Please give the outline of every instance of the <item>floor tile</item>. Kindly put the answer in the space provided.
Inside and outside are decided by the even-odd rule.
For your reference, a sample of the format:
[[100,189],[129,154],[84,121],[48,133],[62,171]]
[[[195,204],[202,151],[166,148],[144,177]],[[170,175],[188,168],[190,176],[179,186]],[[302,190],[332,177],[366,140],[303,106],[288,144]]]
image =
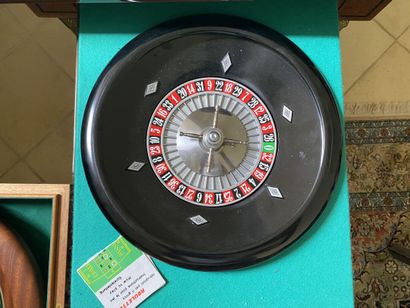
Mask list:
[[30,153],[26,159],[27,164],[31,167],[48,183],[72,183],[72,170],[73,144],[73,114],[67,118],[58,129],[49,136],[38,146]]
[[410,26],[400,37],[398,40],[410,53]]
[[349,25],[340,32],[343,70],[343,82],[344,90],[347,91],[352,85],[382,54],[393,42],[393,38],[389,35],[374,22],[372,21],[368,22],[352,21]]
[[41,25],[32,33],[32,39],[39,43],[46,51],[67,73],[74,81],[75,77],[76,57],[76,37],[62,22],[57,19],[50,19],[48,22]]
[[48,133],[53,130],[55,126],[73,110],[74,100],[74,83],[61,68],[57,67],[53,60],[39,47],[35,43],[27,42],[15,49],[12,54],[2,61],[0,68],[0,99],[2,106],[0,116],[0,135],[18,154],[22,156],[44,137]]
[[16,163],[19,158],[1,139],[0,141],[0,175],[1,175],[7,171],[14,163]]
[[346,118],[362,117],[363,119],[372,118],[381,118],[390,119],[401,118],[410,118],[410,112],[410,53],[396,42],[360,79],[345,95]]
[[0,4],[0,60],[9,54],[13,47],[17,45],[27,38],[27,31],[21,25],[12,13],[11,13],[4,7]]
[[13,168],[0,178],[0,183],[42,183],[43,181],[32,171],[30,169],[24,162],[18,162]]
[[410,24],[410,0],[392,0],[387,6],[387,7],[382,10],[375,18],[388,32],[396,38],[398,38],[403,32]]
[[5,4],[4,7],[10,12],[14,15],[14,16],[25,28],[27,30],[30,32],[32,31],[39,25],[47,22],[47,18],[40,18],[36,16],[26,4],[18,3],[20,4]]

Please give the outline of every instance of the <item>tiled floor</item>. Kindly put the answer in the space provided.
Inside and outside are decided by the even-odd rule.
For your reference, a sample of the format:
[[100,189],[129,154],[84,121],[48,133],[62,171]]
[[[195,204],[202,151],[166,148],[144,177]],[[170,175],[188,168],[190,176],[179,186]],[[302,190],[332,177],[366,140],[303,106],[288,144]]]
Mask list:
[[[70,183],[72,179],[72,148],[76,38],[61,22],[55,19],[36,18],[22,3],[11,5],[0,5],[0,182],[59,183]],[[395,0],[371,22],[352,22],[341,31],[341,41],[343,62],[346,115],[347,120],[410,118],[410,0]]]
[[410,119],[410,0],[394,0],[371,22],[350,22],[348,26],[341,31],[342,60],[343,64],[346,117],[347,120],[390,119]]
[[0,163],[0,182],[59,183],[70,183],[72,179],[72,145],[74,97],[75,59],[76,37],[58,19],[37,18],[25,5],[20,4],[12,5],[0,5]]

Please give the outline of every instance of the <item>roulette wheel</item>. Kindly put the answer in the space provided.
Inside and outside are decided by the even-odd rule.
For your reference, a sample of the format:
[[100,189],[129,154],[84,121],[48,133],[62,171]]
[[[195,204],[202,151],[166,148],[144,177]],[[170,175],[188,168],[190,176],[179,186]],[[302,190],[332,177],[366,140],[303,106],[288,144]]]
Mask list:
[[129,240],[144,251],[161,260],[178,266],[201,270],[222,270],[248,266],[267,259],[296,241],[315,221],[327,203],[338,177],[342,148],[342,136],[338,110],[326,82],[305,54],[285,37],[269,28],[242,18],[220,15],[201,15],[182,18],[161,24],[139,35],[118,52],[99,77],[89,98],[82,126],[81,150],[85,173],[94,198],[110,222]]

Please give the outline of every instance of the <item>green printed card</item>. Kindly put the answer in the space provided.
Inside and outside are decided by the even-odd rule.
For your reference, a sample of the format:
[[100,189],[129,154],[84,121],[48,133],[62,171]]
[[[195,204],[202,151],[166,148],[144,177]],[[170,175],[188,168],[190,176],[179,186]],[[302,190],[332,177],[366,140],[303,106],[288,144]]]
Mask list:
[[156,268],[148,257],[122,237],[120,237],[104,249],[91,258],[76,271],[104,306],[116,308],[135,307],[137,306],[166,283]]

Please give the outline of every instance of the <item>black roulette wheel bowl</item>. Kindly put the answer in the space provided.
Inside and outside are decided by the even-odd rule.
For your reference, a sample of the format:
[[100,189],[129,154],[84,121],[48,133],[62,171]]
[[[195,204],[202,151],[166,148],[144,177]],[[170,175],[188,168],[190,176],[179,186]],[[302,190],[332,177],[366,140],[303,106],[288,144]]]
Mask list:
[[[82,128],[82,157],[86,176],[92,192],[100,208],[112,224],[129,240],[144,251],[161,260],[178,266],[200,270],[222,270],[244,267],[266,260],[294,242],[313,224],[324,208],[336,183],[340,166],[342,147],[341,125],[336,103],[325,81],[305,54],[284,36],[265,26],[240,18],[218,15],[201,15],[182,18],[162,24],[143,33],[132,40],[114,57],[99,77],[89,97]],[[265,103],[275,123],[277,136],[277,149],[275,162],[265,181],[248,197],[230,205],[217,207],[195,205],[182,200],[169,192],[158,179],[149,162],[147,150],[147,132],[152,115],[161,100],[175,87],[188,81],[207,77],[228,79],[248,87]],[[225,72],[222,68],[221,62],[228,51],[233,65]],[[159,83],[155,93],[145,96],[146,86],[154,81]],[[127,170],[133,161],[145,163],[138,172]],[[268,187],[277,187],[283,196],[277,199],[269,193]],[[195,225],[190,218],[199,215],[208,222],[200,225]],[[291,122],[282,115],[284,105],[292,111]]]

